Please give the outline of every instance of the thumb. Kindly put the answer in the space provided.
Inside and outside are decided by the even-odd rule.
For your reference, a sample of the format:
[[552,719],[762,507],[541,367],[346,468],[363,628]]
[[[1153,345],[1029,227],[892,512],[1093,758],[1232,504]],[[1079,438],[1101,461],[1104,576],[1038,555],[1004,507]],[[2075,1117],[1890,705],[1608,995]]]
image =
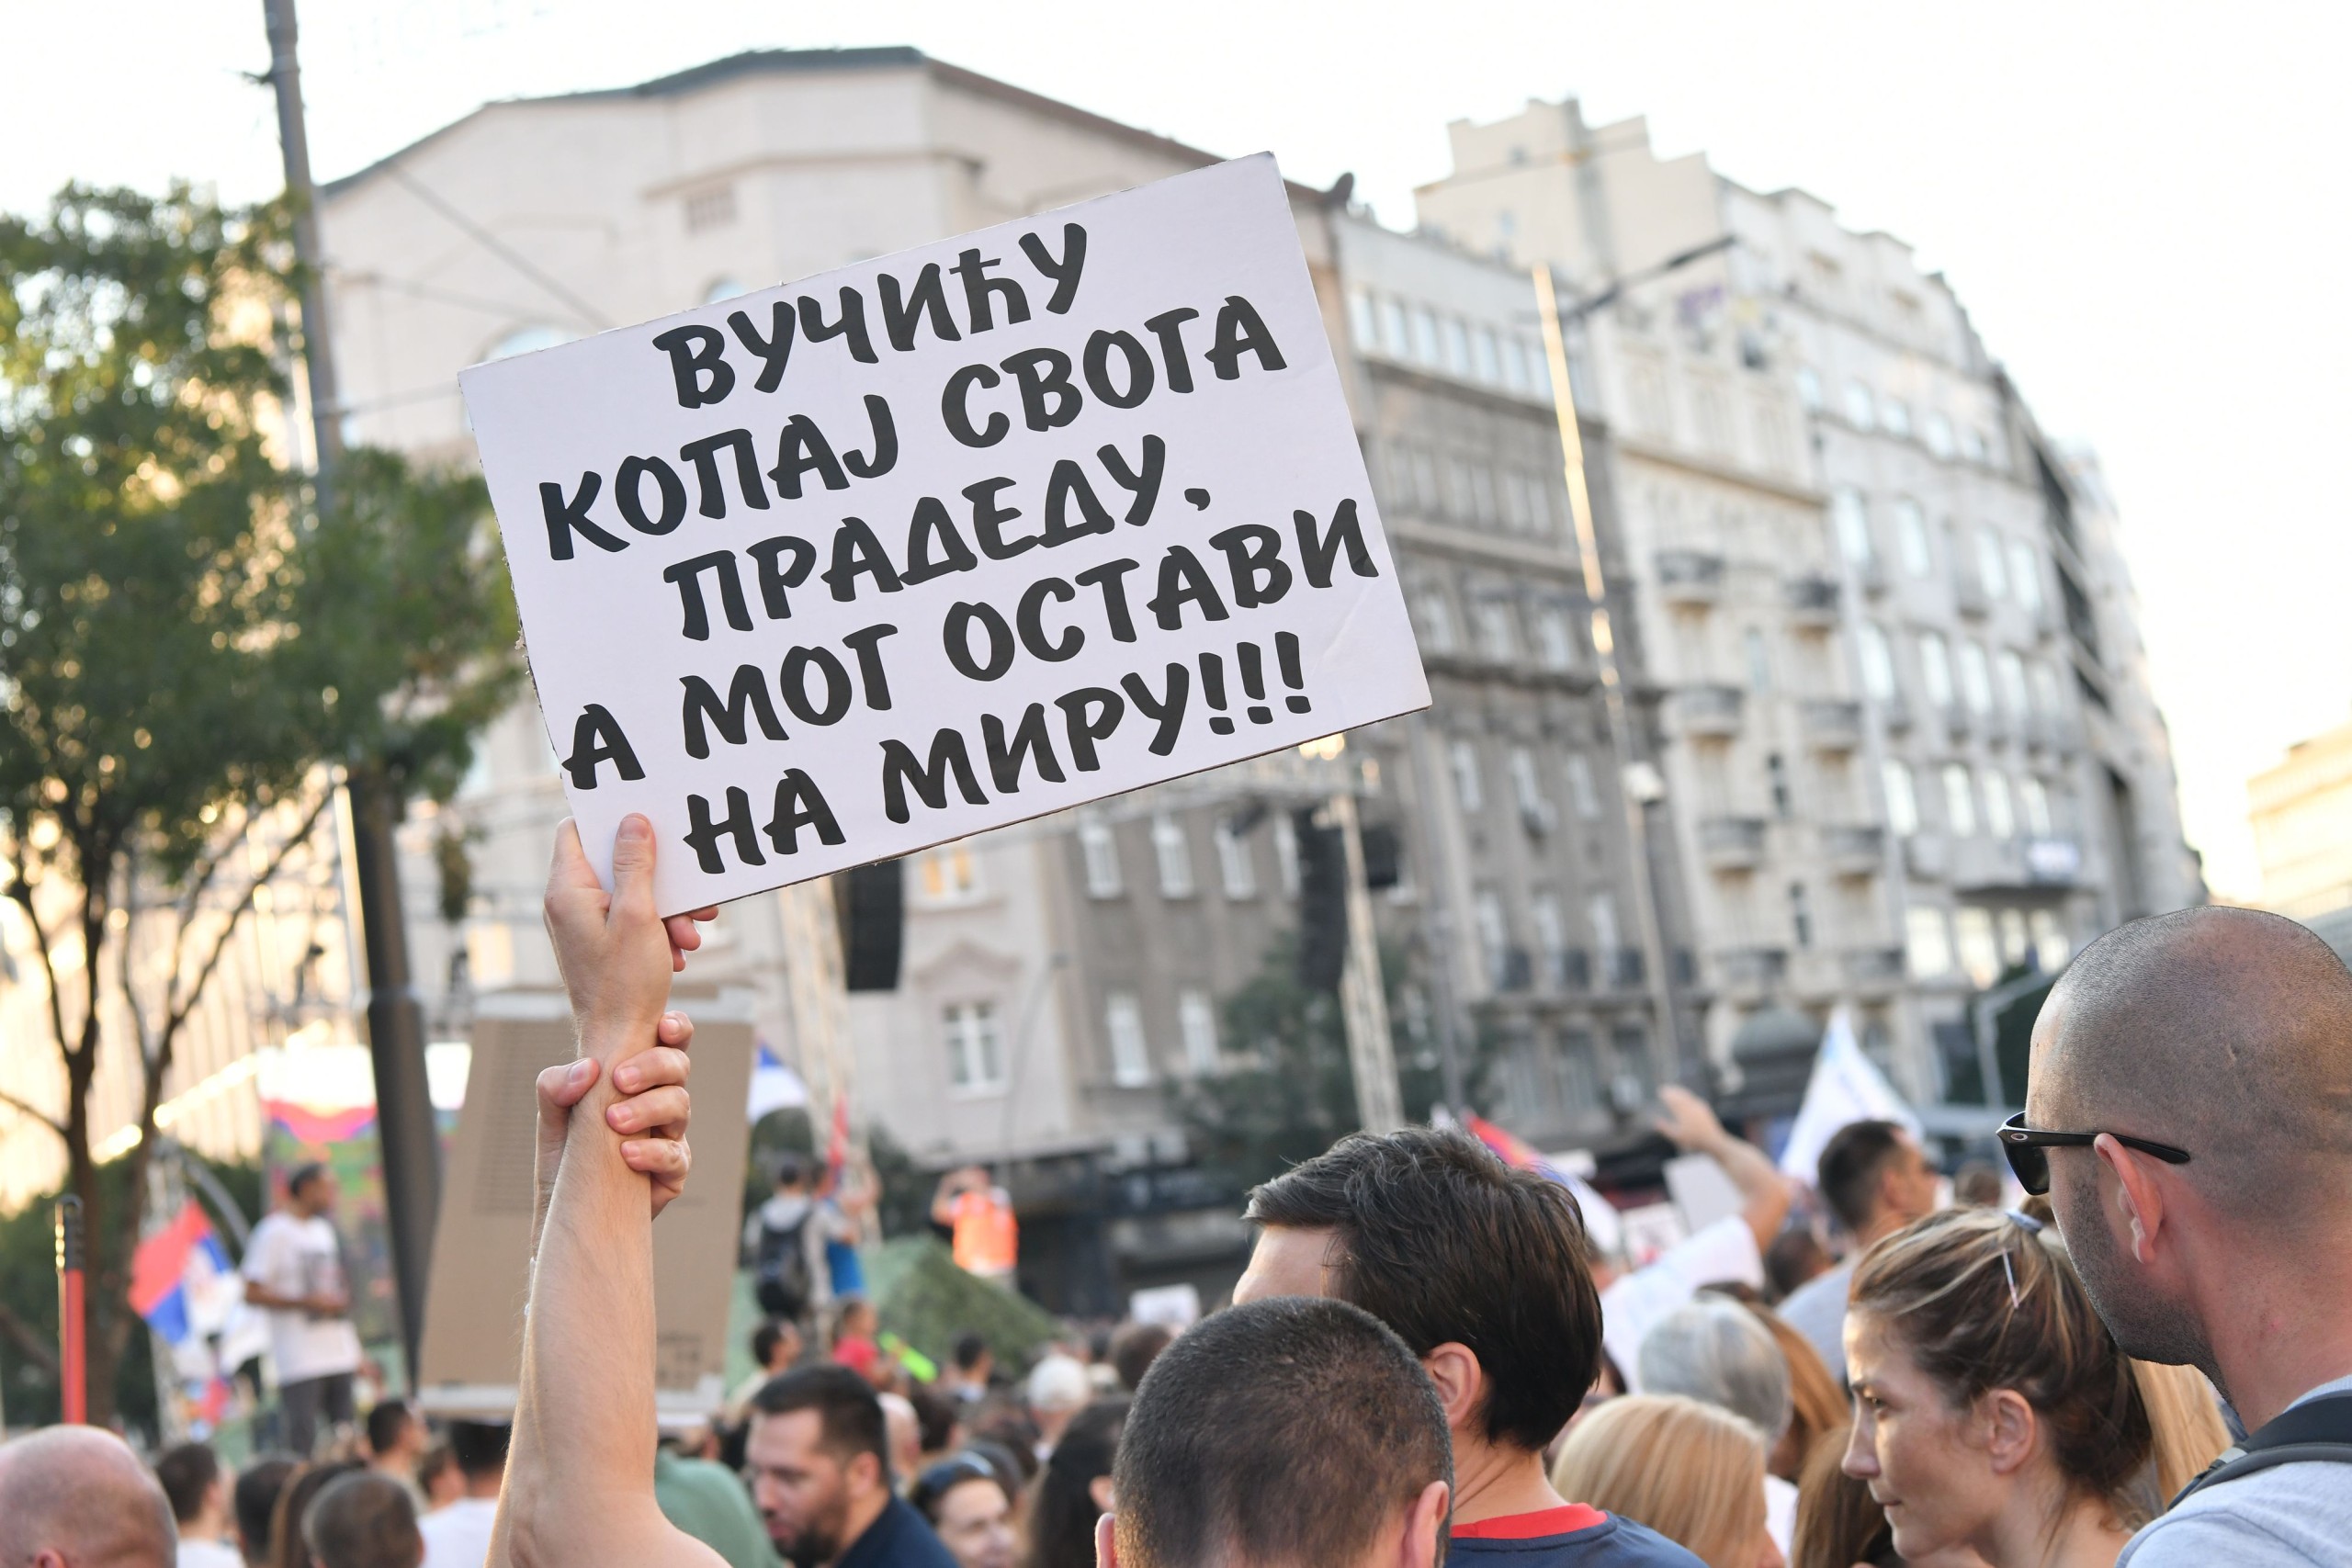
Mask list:
[[639,812],[625,816],[616,831],[613,859],[612,919],[616,923],[622,919],[640,919],[650,918],[653,912],[652,881],[655,855],[654,835],[650,819]]

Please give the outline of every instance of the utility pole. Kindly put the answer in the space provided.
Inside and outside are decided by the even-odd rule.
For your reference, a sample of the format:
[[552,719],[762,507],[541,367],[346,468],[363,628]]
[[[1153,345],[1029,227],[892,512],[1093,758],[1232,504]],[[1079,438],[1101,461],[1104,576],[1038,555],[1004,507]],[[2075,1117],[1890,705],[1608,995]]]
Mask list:
[[1348,943],[1341,975],[1340,999],[1363,1129],[1371,1134],[1395,1132],[1405,1124],[1385,1001],[1355,795],[1351,787],[1341,787],[1329,795],[1326,812],[1342,835],[1345,857]]
[[[425,1069],[423,1011],[412,984],[393,829],[405,806],[379,762],[355,761],[345,773],[368,990],[367,1011],[390,1241],[400,1303],[406,1385],[413,1392],[438,1195],[439,1149]],[[293,207],[294,242],[305,275],[301,294],[301,333],[314,445],[313,498],[322,514],[331,506],[336,462],[342,454],[341,409],[325,297],[324,270],[298,62],[295,0],[264,0],[288,196]]]

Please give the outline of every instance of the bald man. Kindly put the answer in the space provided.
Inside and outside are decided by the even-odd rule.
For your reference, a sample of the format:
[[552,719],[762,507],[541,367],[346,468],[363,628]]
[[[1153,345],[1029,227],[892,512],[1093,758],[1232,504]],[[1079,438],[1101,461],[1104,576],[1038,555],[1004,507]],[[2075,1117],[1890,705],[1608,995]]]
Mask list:
[[171,1506],[161,1485],[121,1439],[99,1428],[61,1425],[0,1445],[0,1563],[8,1568],[173,1568],[177,1533]]
[[[2250,1430],[2296,1411],[2279,1428],[2329,1418],[2352,1424],[2352,975],[2319,938],[2301,924],[2259,911],[2209,907],[2122,926],[2079,954],[2053,989],[2035,1025],[2024,1126],[2004,1129],[2004,1146],[2030,1191],[2046,1188],[2079,1272],[2104,1320],[2127,1352],[2151,1361],[2194,1365],[2210,1376]],[[2352,1563],[2352,1464],[2307,1460],[2253,1471],[2198,1490],[2132,1539],[2118,1568]]]

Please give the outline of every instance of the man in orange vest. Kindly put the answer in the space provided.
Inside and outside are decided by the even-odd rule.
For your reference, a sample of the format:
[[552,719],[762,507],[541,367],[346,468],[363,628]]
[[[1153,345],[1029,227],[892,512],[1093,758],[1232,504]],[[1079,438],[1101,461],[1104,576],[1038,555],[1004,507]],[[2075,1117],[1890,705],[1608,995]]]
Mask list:
[[958,1266],[978,1277],[1010,1285],[1017,1258],[1017,1223],[1008,1192],[993,1183],[986,1168],[976,1165],[951,1171],[942,1178],[932,1208],[933,1223],[951,1230],[954,1259]]

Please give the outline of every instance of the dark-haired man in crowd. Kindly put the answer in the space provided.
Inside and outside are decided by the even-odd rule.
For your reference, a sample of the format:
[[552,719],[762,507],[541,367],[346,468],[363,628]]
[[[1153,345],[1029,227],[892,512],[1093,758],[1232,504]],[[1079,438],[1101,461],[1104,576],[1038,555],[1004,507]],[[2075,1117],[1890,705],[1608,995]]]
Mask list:
[[340,1238],[330,1217],[340,1194],[335,1177],[324,1165],[311,1162],[289,1174],[283,1202],[253,1229],[241,1265],[247,1303],[266,1309],[271,1350],[284,1426],[285,1445],[300,1458],[310,1458],[322,1420],[332,1427],[347,1427],[355,1417],[351,1384],[361,1361],[361,1345],[350,1317],[350,1296]]
[[850,1369],[833,1364],[798,1368],[772,1381],[756,1395],[745,1461],[752,1494],[776,1551],[797,1568],[955,1568],[954,1561],[925,1522],[893,1489],[885,1411],[871,1384]]
[[261,1568],[268,1560],[271,1525],[277,1500],[300,1464],[289,1455],[276,1452],[254,1460],[239,1473],[233,1490],[233,1506],[239,1550],[248,1568]]
[[425,1501],[416,1480],[417,1465],[428,1443],[424,1424],[404,1402],[388,1397],[372,1407],[364,1421],[368,1465],[403,1486],[420,1513]]
[[176,1568],[240,1568],[240,1553],[225,1539],[231,1532],[230,1481],[211,1448],[202,1442],[187,1442],[168,1449],[154,1461],[155,1475],[169,1500],[178,1533]]
[[424,1568],[472,1568],[487,1556],[492,1540],[512,1429],[508,1423],[458,1419],[450,1423],[448,1437],[456,1466],[463,1478],[464,1493],[457,1501],[424,1517],[420,1525],[424,1541]]
[[1430,1377],[1402,1341],[1369,1314],[1335,1301],[1276,1298],[1235,1307],[1207,1318],[1162,1350],[1144,1378],[1123,1429],[1112,1480],[1115,1512],[1097,1523],[1097,1562],[1107,1568],[1431,1568],[1442,1562],[1453,1474],[1446,1416]]
[[2224,1393],[2255,1451],[2210,1476],[2126,1544],[2117,1568],[2301,1568],[2352,1562],[2352,973],[2312,930],[2278,916],[2231,908],[2197,908],[2132,923],[2107,934],[2078,955],[2052,991],[2034,1025],[2025,1117],[2002,1131],[2004,1151],[2028,1191],[2046,1191],[2086,1292],[2124,1351],[2150,1361],[2197,1366]]
[[1845,1379],[1844,1325],[1849,1287],[1860,1257],[1880,1240],[1936,1210],[1939,1180],[1934,1168],[1910,1133],[1894,1122],[1869,1119],[1849,1124],[1831,1136],[1819,1157],[1817,1189],[1827,1208],[1852,1239],[1844,1260],[1799,1288],[1779,1306],[1780,1316],[1806,1335],[1841,1384]]
[[[1283,1296],[1329,1296],[1359,1306],[1393,1330],[1429,1372],[1451,1432],[1453,1459],[1452,1561],[1508,1557],[1517,1568],[1692,1568],[1698,1559],[1644,1527],[1561,1497],[1547,1482],[1541,1457],[1599,1376],[1603,1326],[1582,1223],[1566,1188],[1530,1172],[1510,1169],[1464,1134],[1418,1128],[1383,1135],[1356,1134],[1251,1192],[1247,1216],[1262,1228],[1234,1299],[1238,1305]],[[1206,1324],[1179,1338],[1160,1364],[1192,1343]]]
[[304,1544],[318,1568],[418,1568],[424,1559],[424,1548],[410,1492],[394,1477],[372,1469],[362,1469],[343,1476],[326,1485],[311,1504],[304,1518],[288,1524],[301,1530]]

